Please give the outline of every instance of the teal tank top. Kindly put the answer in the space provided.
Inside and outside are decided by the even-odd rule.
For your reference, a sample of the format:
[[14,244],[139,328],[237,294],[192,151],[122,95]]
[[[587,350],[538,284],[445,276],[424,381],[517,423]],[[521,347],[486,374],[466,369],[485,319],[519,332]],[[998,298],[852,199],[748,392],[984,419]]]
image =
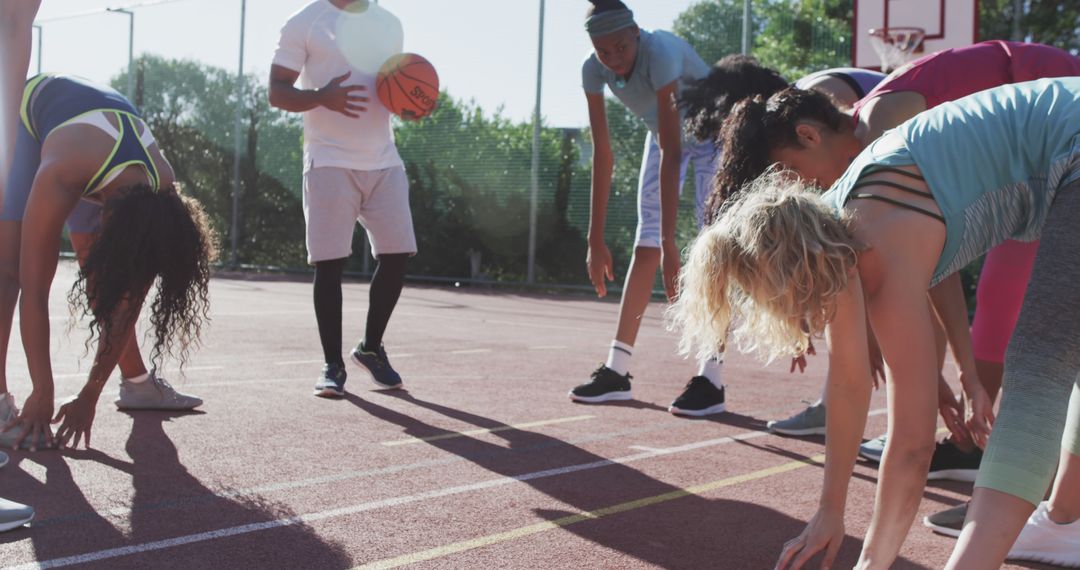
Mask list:
[[862,174],[877,167],[918,166],[945,220],[946,241],[931,282],[931,287],[1006,239],[1037,241],[1056,192],[1080,178],[1080,77],[1046,79],[997,87],[933,107],[889,131],[862,151],[839,180],[822,197],[838,211],[845,206]]

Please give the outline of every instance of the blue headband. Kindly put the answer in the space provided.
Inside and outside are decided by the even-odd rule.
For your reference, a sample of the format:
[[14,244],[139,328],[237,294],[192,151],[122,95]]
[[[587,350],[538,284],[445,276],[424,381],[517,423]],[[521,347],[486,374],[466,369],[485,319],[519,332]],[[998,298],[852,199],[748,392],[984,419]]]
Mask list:
[[586,30],[591,37],[596,37],[606,35],[635,25],[632,11],[628,9],[618,9],[595,14],[586,19]]

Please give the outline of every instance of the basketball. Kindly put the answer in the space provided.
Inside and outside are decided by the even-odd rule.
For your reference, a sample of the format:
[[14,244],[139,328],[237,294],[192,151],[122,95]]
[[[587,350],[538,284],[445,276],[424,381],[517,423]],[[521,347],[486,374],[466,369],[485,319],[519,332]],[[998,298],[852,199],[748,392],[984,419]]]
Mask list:
[[439,92],[439,82],[437,72],[428,60],[417,54],[403,53],[391,57],[382,66],[377,76],[376,90],[379,101],[394,114],[406,120],[418,120],[430,114],[436,106]]

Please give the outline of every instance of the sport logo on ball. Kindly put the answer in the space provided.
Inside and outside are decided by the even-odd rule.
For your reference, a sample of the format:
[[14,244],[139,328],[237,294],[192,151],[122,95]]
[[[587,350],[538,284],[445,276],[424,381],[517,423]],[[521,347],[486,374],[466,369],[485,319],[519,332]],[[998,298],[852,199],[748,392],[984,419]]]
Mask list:
[[388,110],[405,120],[418,120],[430,114],[436,108],[439,92],[439,81],[437,73],[431,63],[420,55],[409,53],[403,53],[391,57],[382,66],[377,75],[376,89],[379,100]]

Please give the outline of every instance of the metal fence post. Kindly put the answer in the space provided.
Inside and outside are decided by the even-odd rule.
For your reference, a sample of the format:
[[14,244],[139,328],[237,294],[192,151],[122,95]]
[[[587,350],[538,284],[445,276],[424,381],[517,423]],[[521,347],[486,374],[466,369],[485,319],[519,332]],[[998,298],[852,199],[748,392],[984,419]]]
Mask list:
[[37,32],[37,44],[36,73],[41,75],[42,71],[43,28],[41,25],[36,24],[32,26]]
[[242,116],[244,108],[244,65],[246,17],[246,0],[241,0],[240,33],[239,59],[236,88],[236,105],[234,137],[235,141],[233,172],[233,182],[231,228],[231,246],[230,265],[236,267],[238,263],[239,231],[239,219],[240,175],[240,164],[242,152]]
[[752,40],[752,35],[751,30],[752,20],[751,16],[752,12],[752,0],[744,0],[742,35],[742,54],[746,55],[750,55],[752,50],[751,46]]
[[539,183],[541,132],[541,102],[543,67],[543,47],[545,4],[545,0],[539,0],[539,27],[536,93],[534,115],[530,202],[528,257],[526,282],[530,284],[535,283],[535,260],[537,232],[537,218]]
[[129,35],[128,66],[127,96],[131,102],[135,100],[133,53],[134,25],[134,17],[135,15],[133,11],[121,8],[107,8],[107,11],[115,13],[124,14],[129,17]]

